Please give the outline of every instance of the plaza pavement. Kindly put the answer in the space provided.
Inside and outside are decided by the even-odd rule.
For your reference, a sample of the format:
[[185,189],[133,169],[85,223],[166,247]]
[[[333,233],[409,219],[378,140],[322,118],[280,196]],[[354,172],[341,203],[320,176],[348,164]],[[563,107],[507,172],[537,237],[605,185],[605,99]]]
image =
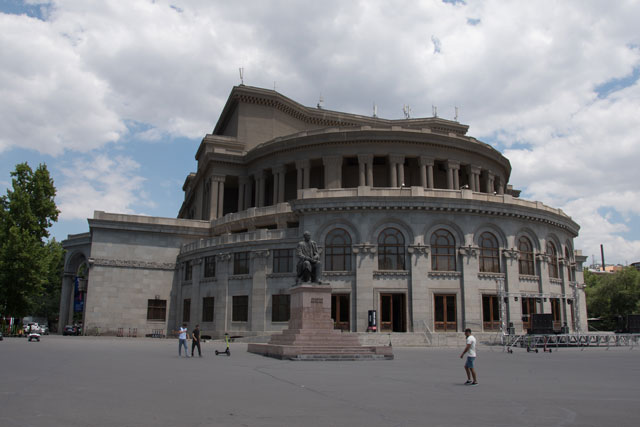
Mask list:
[[461,385],[466,379],[459,354],[462,348],[394,348],[395,360],[354,362],[300,362],[282,361],[247,353],[245,344],[231,343],[231,357],[213,355],[215,349],[224,350],[224,343],[210,341],[203,344],[203,358],[178,358],[176,339],[151,339],[45,336],[39,343],[17,338],[6,338],[0,344],[0,427],[145,426],[520,426],[636,426],[640,415],[640,349],[561,349],[552,353],[529,353],[517,348],[513,354],[502,352],[502,348],[480,346],[476,364],[480,385],[475,387]]

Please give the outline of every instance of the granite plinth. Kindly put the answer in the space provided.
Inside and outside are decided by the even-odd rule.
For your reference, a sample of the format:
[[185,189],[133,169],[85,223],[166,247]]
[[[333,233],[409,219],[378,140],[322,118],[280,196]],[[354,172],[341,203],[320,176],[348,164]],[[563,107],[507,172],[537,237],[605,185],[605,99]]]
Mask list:
[[361,346],[357,334],[335,330],[331,316],[331,289],[330,285],[312,284],[302,284],[291,289],[291,315],[287,329],[280,334],[273,336],[268,344],[249,344],[247,351],[278,359],[319,361],[324,360],[393,360],[392,346]]

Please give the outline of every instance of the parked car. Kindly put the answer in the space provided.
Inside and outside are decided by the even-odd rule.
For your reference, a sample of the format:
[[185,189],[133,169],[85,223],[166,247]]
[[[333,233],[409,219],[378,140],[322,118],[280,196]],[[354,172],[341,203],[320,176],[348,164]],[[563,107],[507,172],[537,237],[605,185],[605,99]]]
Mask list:
[[75,325],[67,325],[64,327],[63,334],[64,335],[76,335],[74,336],[80,335],[81,332],[79,327]]
[[43,335],[49,335],[49,329],[48,325],[40,325],[41,333]]

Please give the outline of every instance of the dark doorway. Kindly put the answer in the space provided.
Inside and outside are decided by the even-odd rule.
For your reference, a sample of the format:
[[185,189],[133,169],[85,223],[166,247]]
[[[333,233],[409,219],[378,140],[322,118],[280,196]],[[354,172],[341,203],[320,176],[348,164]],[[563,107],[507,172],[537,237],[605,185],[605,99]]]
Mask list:
[[338,329],[346,331],[350,331],[350,301],[349,294],[333,294],[331,302],[331,316],[334,321],[334,329]]
[[398,293],[380,294],[380,330],[384,332],[406,332],[406,301],[405,294]]

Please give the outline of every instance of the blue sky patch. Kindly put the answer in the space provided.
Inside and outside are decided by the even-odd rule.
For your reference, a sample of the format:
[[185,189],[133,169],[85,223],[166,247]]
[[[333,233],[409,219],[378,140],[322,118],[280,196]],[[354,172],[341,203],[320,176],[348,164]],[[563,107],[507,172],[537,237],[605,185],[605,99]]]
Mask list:
[[20,0],[3,0],[0,4],[0,12],[7,14],[22,15],[24,14],[30,17],[36,18],[40,20],[45,21],[53,6],[49,3],[43,4],[27,4]]
[[640,67],[635,67],[632,72],[628,75],[621,78],[615,78],[608,81],[595,87],[595,91],[600,99],[606,98],[613,93],[633,85],[637,82],[640,77]]

